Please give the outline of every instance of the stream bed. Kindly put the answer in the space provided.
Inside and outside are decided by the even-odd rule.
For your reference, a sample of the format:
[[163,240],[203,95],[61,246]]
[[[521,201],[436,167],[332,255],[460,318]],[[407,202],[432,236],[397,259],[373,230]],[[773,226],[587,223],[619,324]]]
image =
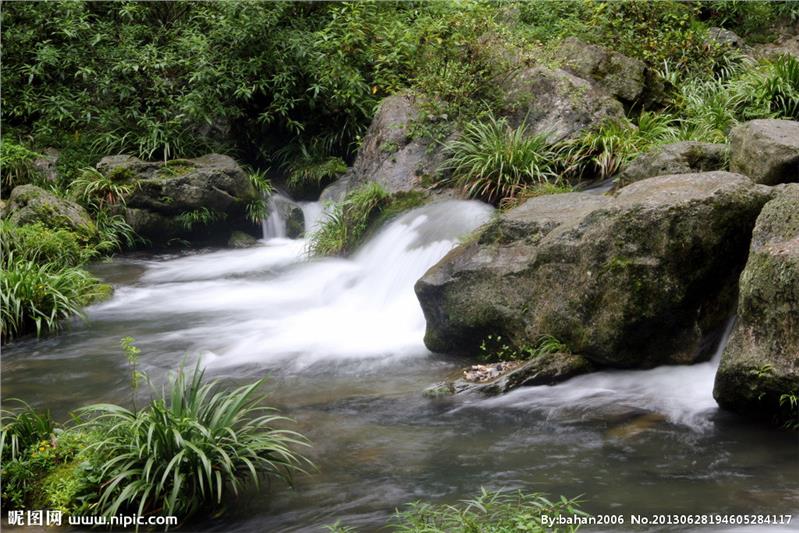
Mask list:
[[[293,489],[277,483],[265,492],[245,498],[225,518],[211,521],[199,530],[232,532],[317,531],[337,521],[373,532],[402,504],[418,499],[447,503],[478,495],[481,487],[536,491],[581,498],[586,512],[601,514],[795,514],[790,527],[771,527],[764,531],[799,530],[799,437],[747,422],[718,410],[711,394],[717,360],[688,367],[662,367],[647,371],[614,371],[582,376],[555,387],[530,387],[495,399],[470,395],[430,400],[421,394],[426,387],[453,374],[466,363],[461,359],[431,353],[423,347],[424,320],[412,284],[453,246],[491,216],[491,209],[479,203],[451,201],[422,207],[398,218],[379,231],[350,259],[307,260],[305,241],[274,237],[246,250],[207,250],[182,255],[126,256],[92,267],[96,274],[116,286],[113,298],[88,309],[86,321],[73,323],[63,334],[40,340],[28,339],[10,344],[3,351],[2,398],[21,398],[63,419],[71,409],[96,401],[130,402],[129,373],[119,346],[120,337],[133,336],[142,352],[141,367],[157,381],[182,362],[191,365],[199,358],[210,376],[234,384],[267,376],[270,402],[296,421],[294,428],[314,443],[307,453],[318,469],[297,479]],[[720,531],[709,526],[696,531]]]

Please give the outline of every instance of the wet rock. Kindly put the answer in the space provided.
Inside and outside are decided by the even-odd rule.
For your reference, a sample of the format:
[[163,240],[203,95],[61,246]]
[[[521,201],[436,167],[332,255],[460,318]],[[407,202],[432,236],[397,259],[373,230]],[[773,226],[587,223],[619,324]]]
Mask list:
[[[231,157],[218,154],[209,154],[195,159],[181,159],[165,162],[149,162],[127,155],[105,157],[97,165],[97,170],[111,179],[124,183],[136,183],[136,188],[127,199],[126,206],[119,209],[136,232],[156,243],[164,242],[174,237],[191,238],[202,238],[217,232],[227,234],[228,228],[248,225],[246,218],[246,208],[249,203],[258,200],[258,194],[247,175]],[[191,217],[196,214],[202,214],[193,225],[174,223],[182,217]],[[171,219],[173,223],[162,223],[167,219]]]
[[769,193],[743,176],[722,171],[656,177],[634,183],[622,189],[612,198],[584,193],[569,193],[532,199],[498,217],[436,264],[414,286],[427,321],[425,343],[432,351],[473,353],[488,334],[501,335],[517,346],[534,344],[542,335],[552,335],[576,352],[601,365],[642,368],[667,363],[691,363],[711,356],[701,341],[704,333],[720,328],[734,305],[737,278],[745,262],[752,226]]
[[286,237],[293,239],[301,238],[305,232],[305,225],[304,214],[301,207],[295,202],[282,196],[273,196],[269,206],[276,210],[278,216],[285,222]]
[[511,77],[504,89],[506,93],[506,105],[503,113],[514,127],[525,122],[530,134],[546,134],[552,142],[575,136],[585,129],[595,126],[603,120],[611,118],[621,119],[624,115],[623,105],[604,91],[585,80],[561,69],[553,70],[540,66],[520,70]]
[[727,145],[688,141],[684,141],[660,146],[639,156],[624,168],[615,181],[615,190],[631,183],[652,177],[663,175],[712,171],[725,169],[728,165],[729,151]]
[[352,168],[350,186],[372,181],[379,183],[387,192],[392,193],[422,188],[422,181],[438,172],[444,160],[443,149],[430,139],[417,138],[412,135],[411,129],[414,122],[419,116],[419,101],[417,96],[406,94],[399,94],[388,97],[382,101],[367,132]]
[[33,185],[28,184],[18,186],[13,189],[4,209],[4,216],[13,223],[19,225],[39,223],[50,228],[64,228],[75,232],[87,238],[96,236],[97,231],[93,220],[82,206],[70,200],[56,196],[52,193]]
[[562,62],[562,68],[581,78],[593,81],[608,93],[626,103],[631,103],[641,98],[646,88],[647,76],[647,67],[642,61],[628,57],[609,49],[599,46],[586,43],[574,37],[569,37],[563,41],[557,52],[557,56]]
[[228,241],[228,247],[233,248],[239,249],[248,248],[258,245],[258,240],[251,235],[242,231],[233,231]]
[[730,171],[744,174],[756,182],[768,185],[799,181],[799,122],[773,119],[752,120],[733,128],[730,135],[731,149]]
[[721,407],[754,417],[778,422],[799,421],[799,412],[795,407],[791,410],[789,400],[780,401],[783,395],[799,395],[799,184],[782,188],[764,207],[754,229],[748,261],[740,279],[740,293],[738,301],[738,317],[729,341],[723,353],[715,381],[714,396]]

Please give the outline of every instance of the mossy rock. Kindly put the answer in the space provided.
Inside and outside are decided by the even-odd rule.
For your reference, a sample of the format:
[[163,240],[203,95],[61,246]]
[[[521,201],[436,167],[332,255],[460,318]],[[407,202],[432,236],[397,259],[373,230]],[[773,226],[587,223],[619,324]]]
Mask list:
[[735,286],[746,259],[752,227],[770,192],[743,176],[720,171],[657,177],[631,184],[612,198],[584,193],[570,193],[534,198],[506,212],[483,228],[478,237],[453,250],[419,280],[415,288],[427,321],[425,344],[435,352],[474,353],[487,334],[501,335],[515,345],[531,345],[544,334],[553,336],[598,365],[629,368],[646,368],[662,364],[685,364],[703,360],[712,355],[702,339],[722,326],[734,307]]
[[715,381],[714,396],[721,407],[753,417],[778,422],[799,422],[799,411],[781,398],[785,395],[799,396],[799,185],[792,185],[779,192],[764,208],[754,229],[748,261],[740,279],[740,293],[738,303],[738,316],[730,339],[724,351]]
[[91,217],[83,207],[73,201],[59,197],[34,185],[21,185],[12,190],[5,212],[9,221],[18,225],[32,224],[39,223],[46,227],[54,229],[66,229],[74,232],[86,239],[93,239],[97,234],[97,229]]

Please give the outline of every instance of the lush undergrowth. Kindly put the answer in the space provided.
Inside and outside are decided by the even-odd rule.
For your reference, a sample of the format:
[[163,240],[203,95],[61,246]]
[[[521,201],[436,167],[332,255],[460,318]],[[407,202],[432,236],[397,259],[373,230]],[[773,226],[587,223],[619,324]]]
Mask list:
[[203,371],[198,368],[189,374],[182,369],[159,391],[152,389],[152,398],[144,408],[131,410],[118,405],[98,404],[79,409],[69,424],[57,424],[47,412],[36,411],[21,401],[17,409],[3,411],[0,439],[3,483],[2,502],[6,509],[44,508],[60,510],[69,514],[92,514],[110,516],[123,512],[177,516],[181,522],[199,514],[209,515],[223,511],[233,498],[268,479],[282,479],[288,482],[309,463],[296,451],[296,447],[307,446],[307,441],[297,433],[276,427],[289,421],[266,406],[261,391],[262,380],[228,391],[222,390],[216,382],[205,383]]

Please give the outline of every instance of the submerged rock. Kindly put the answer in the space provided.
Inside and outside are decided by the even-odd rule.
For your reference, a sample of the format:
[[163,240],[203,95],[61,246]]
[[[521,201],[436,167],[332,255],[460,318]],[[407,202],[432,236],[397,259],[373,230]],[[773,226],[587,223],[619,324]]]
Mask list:
[[790,399],[780,399],[785,395],[799,396],[799,185],[791,185],[778,192],[775,198],[766,204],[757,220],[753,234],[749,258],[740,279],[740,293],[738,303],[738,318],[729,341],[723,353],[715,381],[714,396],[721,407],[757,418],[799,422],[799,410],[790,408]]
[[769,193],[743,176],[722,171],[656,177],[629,185],[610,198],[581,192],[534,198],[500,216],[467,242],[453,250],[419,280],[415,288],[428,324],[424,341],[431,350],[442,352],[473,352],[489,334],[501,335],[517,345],[530,345],[542,335],[552,335],[576,352],[599,364],[620,367],[649,367],[666,363],[690,363],[710,357],[710,350],[700,342],[704,333],[720,328],[734,304],[737,278],[745,262],[752,226]]
[[738,172],[748,176],[757,183],[769,185],[799,181],[799,122],[785,120],[764,119],[750,121],[733,128],[730,135],[731,149],[731,158],[730,167],[733,172]]
[[728,165],[729,151],[727,145],[688,141],[684,141],[660,146],[647,153],[642,154],[625,167],[615,180],[615,188],[618,189],[631,183],[652,177],[663,175],[713,171],[725,169]]
[[155,242],[164,242],[174,237],[204,237],[217,232],[226,234],[228,228],[247,225],[246,208],[249,203],[258,200],[258,193],[246,174],[232,158],[218,154],[210,154],[194,159],[181,159],[164,162],[149,162],[127,155],[105,157],[97,165],[97,170],[110,178],[120,182],[135,183],[137,186],[127,199],[125,207],[120,209],[127,221],[137,233]]
[[59,197],[34,185],[26,184],[14,188],[4,209],[4,215],[13,223],[19,225],[39,223],[47,227],[56,229],[61,228],[73,231],[88,238],[96,235],[97,229],[91,217],[83,207],[73,201]]
[[242,231],[233,231],[228,241],[228,247],[237,249],[248,248],[258,245],[258,240],[253,236],[249,234]]

